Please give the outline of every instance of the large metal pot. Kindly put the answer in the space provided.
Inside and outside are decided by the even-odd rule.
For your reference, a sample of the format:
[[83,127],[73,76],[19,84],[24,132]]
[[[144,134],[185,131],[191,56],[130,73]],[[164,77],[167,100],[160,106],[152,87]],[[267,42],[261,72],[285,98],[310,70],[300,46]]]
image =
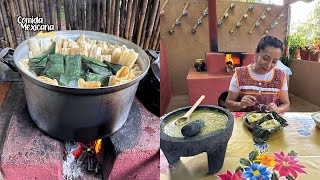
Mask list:
[[143,74],[131,81],[125,84],[114,86],[91,89],[81,88],[72,88],[47,84],[42,82],[23,72],[18,62],[29,53],[29,40],[22,42],[16,49],[14,55],[14,61],[22,76],[24,84],[24,90],[27,100],[28,110],[32,119],[38,127],[46,133],[58,139],[74,141],[90,141],[107,136],[117,131],[126,122],[139,82],[146,74],[150,65],[149,59],[146,53],[138,45],[119,37],[103,33],[86,31],[71,30],[69,31],[62,31],[56,32],[56,36],[75,39],[81,34],[85,34],[86,38],[101,40],[114,44],[124,45],[135,50],[139,55],[137,62]]

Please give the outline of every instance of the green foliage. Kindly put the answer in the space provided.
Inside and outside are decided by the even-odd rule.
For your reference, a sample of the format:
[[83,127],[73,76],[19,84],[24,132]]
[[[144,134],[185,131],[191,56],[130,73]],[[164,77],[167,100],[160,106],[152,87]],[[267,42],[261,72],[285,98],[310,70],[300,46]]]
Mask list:
[[243,158],[240,158],[240,164],[244,165],[245,166],[251,166],[251,162],[247,159]]
[[279,176],[276,174],[278,173],[272,172],[271,180],[279,180]]
[[249,160],[252,161],[256,160],[256,159],[258,155],[258,151],[253,151],[249,153]]
[[242,172],[245,170],[240,166],[238,166],[235,170],[235,172],[241,171]]
[[300,47],[306,47],[311,45],[311,42],[309,38],[305,33],[300,32],[296,32],[294,33],[288,37],[288,43],[289,47],[297,48]]
[[289,67],[291,63],[293,58],[291,57],[286,57],[285,55],[280,58],[282,59],[280,59],[282,63],[288,67]]
[[[292,35],[293,42],[296,42],[293,40],[297,40],[300,44],[299,48],[300,47],[305,47],[312,46],[313,40],[320,37],[320,0],[316,0],[315,3],[315,7],[314,5],[313,10],[309,15],[308,19],[303,23],[301,23],[297,25],[292,28],[292,32],[291,37]],[[289,45],[290,47],[290,42]],[[292,44],[295,45],[294,43]]]

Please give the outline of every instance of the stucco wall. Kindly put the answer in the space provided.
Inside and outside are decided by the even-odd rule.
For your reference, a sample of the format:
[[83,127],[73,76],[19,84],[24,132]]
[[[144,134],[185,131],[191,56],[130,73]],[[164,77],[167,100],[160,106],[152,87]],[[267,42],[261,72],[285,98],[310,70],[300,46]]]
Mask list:
[[289,92],[314,104],[318,106],[320,106],[320,62],[301,60],[293,60],[293,61],[290,66],[291,69],[293,74],[290,78],[290,85]]

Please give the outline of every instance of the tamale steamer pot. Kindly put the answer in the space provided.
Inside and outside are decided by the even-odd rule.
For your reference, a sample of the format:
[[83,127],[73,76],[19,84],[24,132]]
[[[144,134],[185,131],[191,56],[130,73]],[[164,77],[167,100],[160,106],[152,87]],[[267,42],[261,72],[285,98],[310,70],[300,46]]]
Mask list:
[[[91,89],[85,88],[72,88],[68,87],[51,85],[40,81],[21,70],[19,63],[20,60],[26,57],[29,51],[29,40],[22,42],[16,49],[14,53],[14,62],[22,76],[29,114],[36,125],[43,131],[53,137],[58,139],[72,141],[90,141],[105,137],[115,132],[123,126],[129,114],[139,82],[146,74],[150,65],[149,59],[144,50],[135,44],[129,41],[119,37],[103,33],[97,32],[73,30],[66,31],[57,31],[54,35],[63,38],[77,39],[83,33],[86,38],[100,40],[108,42],[112,44],[124,45],[130,49],[134,49],[139,55],[137,62],[143,74],[124,84],[120,85],[105,87]],[[44,37],[33,37],[36,38],[46,38]]]

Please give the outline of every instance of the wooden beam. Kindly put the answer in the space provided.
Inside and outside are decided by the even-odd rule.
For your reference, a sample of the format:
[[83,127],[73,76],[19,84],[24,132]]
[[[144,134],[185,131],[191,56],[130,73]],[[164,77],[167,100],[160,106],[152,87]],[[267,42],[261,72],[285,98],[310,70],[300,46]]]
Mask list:
[[209,29],[209,34],[210,46],[210,50],[213,52],[218,52],[218,37],[217,20],[216,9],[217,5],[216,4],[216,0],[209,0],[208,3],[208,8],[209,16],[208,14],[209,23],[209,27],[212,27],[210,28]]

